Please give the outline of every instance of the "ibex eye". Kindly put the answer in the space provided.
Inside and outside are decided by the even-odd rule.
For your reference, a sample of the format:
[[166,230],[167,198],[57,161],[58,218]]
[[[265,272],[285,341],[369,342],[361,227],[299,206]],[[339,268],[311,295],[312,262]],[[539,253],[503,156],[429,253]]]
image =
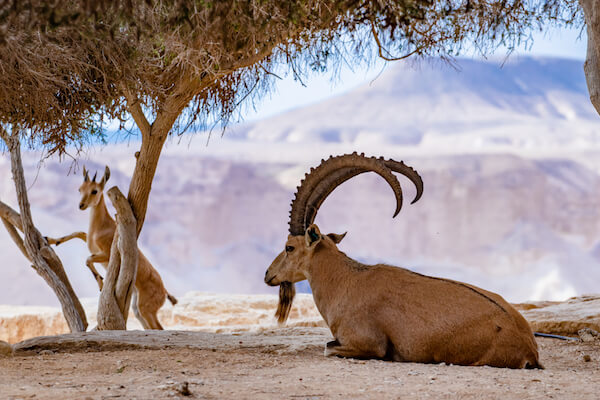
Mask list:
[[286,246],[285,248],[286,252],[290,253],[291,252],[295,249],[293,246]]
[[96,193],[97,195],[97,189],[96,191],[95,189],[91,191],[91,194],[95,195]]

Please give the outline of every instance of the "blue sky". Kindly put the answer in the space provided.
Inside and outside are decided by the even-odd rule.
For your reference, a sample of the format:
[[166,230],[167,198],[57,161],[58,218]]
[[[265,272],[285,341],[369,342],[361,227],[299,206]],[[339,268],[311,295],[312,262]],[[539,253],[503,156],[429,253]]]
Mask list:
[[[348,68],[343,68],[336,80],[332,80],[331,75],[326,73],[314,76],[304,81],[305,87],[290,76],[285,77],[277,83],[274,92],[256,104],[256,111],[251,110],[245,113],[244,117],[245,121],[250,121],[265,118],[292,109],[313,103],[342,93],[375,79],[386,66],[384,62],[379,62],[374,66],[367,69],[363,68],[352,71]],[[509,57],[521,55],[559,57],[585,60],[587,38],[584,29],[583,33],[578,29],[553,29],[547,31],[534,34],[532,47],[528,48],[521,47]],[[506,58],[506,49],[500,49],[490,57]]]

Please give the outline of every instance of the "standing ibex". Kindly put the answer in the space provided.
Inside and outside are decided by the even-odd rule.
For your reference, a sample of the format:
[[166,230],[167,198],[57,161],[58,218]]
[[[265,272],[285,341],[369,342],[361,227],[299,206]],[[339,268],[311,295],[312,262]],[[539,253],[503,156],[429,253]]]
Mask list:
[[[93,263],[101,263],[106,269],[110,256],[111,247],[116,227],[116,223],[109,213],[104,202],[103,190],[110,176],[110,169],[106,166],[104,175],[99,182],[96,182],[96,175],[90,180],[87,169],[83,168],[84,181],[78,190],[82,196],[79,207],[82,211],[91,206],[89,229],[87,235],[83,232],[79,232],[57,239],[50,239],[48,243],[57,245],[74,238],[79,238],[86,241],[91,254],[86,260],[86,264],[93,274],[98,283],[100,290],[102,290],[102,278],[95,268]],[[135,285],[134,297],[132,301],[132,308],[136,317],[141,323],[145,329],[163,329],[156,314],[167,298],[174,306],[178,301],[167,292],[160,276],[142,252],[139,249],[139,259]]]
[[276,314],[283,323],[290,310],[294,294],[293,283],[308,279],[316,305],[336,340],[326,344],[325,355],[431,363],[443,362],[464,365],[484,365],[515,368],[539,368],[537,345],[528,323],[515,309],[500,296],[465,283],[423,275],[401,268],[385,265],[364,265],[346,256],[336,246],[345,236],[334,234],[322,235],[313,221],[322,202],[337,186],[356,175],[369,171],[377,172],[392,186],[397,202],[396,215],[401,208],[402,194],[399,183],[392,171],[402,173],[416,185],[417,193],[413,203],[419,199],[423,190],[423,182],[418,173],[401,162],[365,157],[356,153],[328,159],[310,171],[300,185],[291,206],[289,235],[283,252],[278,255],[266,272],[265,281],[270,286],[280,285],[280,303]]

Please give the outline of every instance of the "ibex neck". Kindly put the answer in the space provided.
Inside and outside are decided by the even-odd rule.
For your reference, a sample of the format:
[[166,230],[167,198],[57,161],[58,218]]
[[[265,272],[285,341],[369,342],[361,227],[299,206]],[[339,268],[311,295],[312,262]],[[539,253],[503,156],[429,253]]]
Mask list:
[[353,275],[350,265],[347,261],[353,262],[343,252],[326,250],[318,252],[314,255],[310,268],[308,280],[311,287],[316,305],[325,320],[329,325],[335,317],[331,312],[337,308],[336,303],[344,301],[344,294]]
[[97,227],[105,224],[110,221],[112,223],[112,218],[109,213],[105,204],[104,197],[102,194],[97,205],[93,207],[90,214],[90,218],[89,231],[90,232]]

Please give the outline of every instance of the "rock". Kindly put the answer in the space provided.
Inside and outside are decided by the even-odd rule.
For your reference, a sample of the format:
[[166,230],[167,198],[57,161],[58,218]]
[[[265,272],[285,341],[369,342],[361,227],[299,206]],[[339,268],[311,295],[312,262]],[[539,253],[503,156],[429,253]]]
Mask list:
[[589,328],[585,328],[578,331],[578,334],[580,338],[583,342],[592,342],[600,339],[600,333],[597,331]]
[[0,305],[0,339],[11,343],[15,343],[29,337],[51,335],[69,332],[68,327],[60,309],[51,307],[17,306],[12,306]]
[[13,355],[13,350],[12,346],[8,343],[0,340],[0,357],[9,357]]
[[185,381],[176,386],[176,390],[178,393],[184,396],[191,396],[192,394],[190,390],[189,389],[189,383],[186,381]]
[[591,360],[591,356],[587,354],[586,353],[583,357],[584,362],[590,362]]
[[537,332],[576,336],[580,330],[588,328],[596,331],[600,331],[600,296],[583,296],[572,298],[564,302],[543,304],[529,309],[521,304],[521,314],[528,320],[533,330]]

